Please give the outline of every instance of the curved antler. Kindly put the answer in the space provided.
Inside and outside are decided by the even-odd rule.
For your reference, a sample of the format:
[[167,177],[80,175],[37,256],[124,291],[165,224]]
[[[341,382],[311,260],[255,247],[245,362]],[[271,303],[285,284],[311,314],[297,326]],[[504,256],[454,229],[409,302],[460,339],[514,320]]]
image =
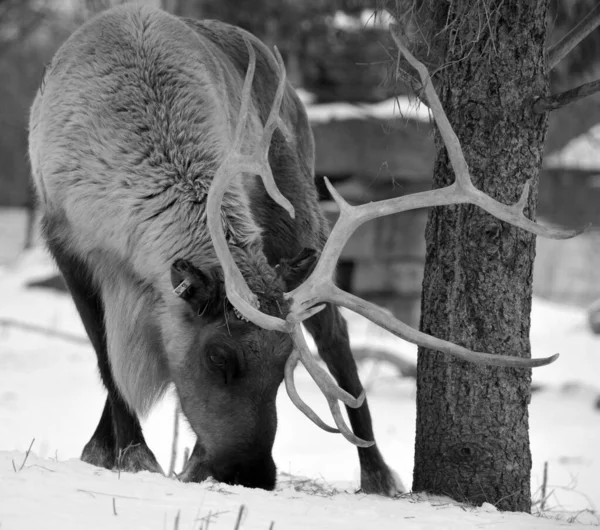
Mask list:
[[263,313],[257,309],[257,297],[251,291],[234,261],[226,240],[221,220],[221,205],[226,190],[233,179],[241,173],[259,174],[270,197],[288,212],[293,219],[295,214],[293,206],[281,193],[275,183],[268,160],[268,152],[272,135],[276,127],[282,125],[282,121],[279,117],[279,111],[285,88],[285,67],[277,48],[275,53],[280,73],[280,78],[274,102],[260,140],[259,149],[253,154],[242,154],[244,134],[249,115],[252,85],[256,63],[256,56],[252,44],[244,39],[249,55],[249,62],[242,90],[239,119],[235,130],[232,148],[216,171],[207,196],[207,224],[217,257],[223,269],[227,297],[234,307],[247,319],[266,329],[284,331],[290,331],[290,326],[283,320]]

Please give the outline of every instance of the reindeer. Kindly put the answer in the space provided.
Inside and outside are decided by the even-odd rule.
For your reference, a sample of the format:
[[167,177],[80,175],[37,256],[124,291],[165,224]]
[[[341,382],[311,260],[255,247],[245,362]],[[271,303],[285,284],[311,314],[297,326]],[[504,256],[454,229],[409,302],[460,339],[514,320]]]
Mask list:
[[[173,382],[184,413],[198,439],[180,480],[200,482],[210,476],[222,482],[272,490],[277,478],[272,453],[277,423],[275,399],[282,380],[294,404],[322,429],[341,433],[358,447],[362,491],[390,496],[405,489],[388,467],[374,442],[371,417],[349,344],[348,330],[337,306],[349,307],[405,339],[478,363],[523,367],[541,366],[556,359],[529,359],[476,352],[415,331],[375,306],[339,290],[333,283],[335,265],[344,244],[359,224],[378,216],[425,206],[472,201],[502,219],[539,234],[565,237],[522,216],[523,198],[514,207],[500,204],[475,189],[463,172],[451,190],[439,190],[356,207],[349,206],[327,182],[342,212],[332,234],[319,208],[314,179],[314,142],[303,105],[287,81],[282,59],[249,33],[224,23],[183,19],[145,5],[124,5],[106,11],[79,28],[56,52],[31,109],[29,151],[46,243],[66,282],[96,354],[107,398],[98,426],[83,450],[82,461],[109,469],[162,471],[143,436],[140,421]],[[293,369],[300,360],[326,396],[338,428],[329,427],[300,399],[293,382]],[[319,353],[336,381],[313,359],[306,345],[300,323],[313,335]],[[344,422],[338,401],[346,404],[352,431]],[[437,120],[444,112],[432,105]]]

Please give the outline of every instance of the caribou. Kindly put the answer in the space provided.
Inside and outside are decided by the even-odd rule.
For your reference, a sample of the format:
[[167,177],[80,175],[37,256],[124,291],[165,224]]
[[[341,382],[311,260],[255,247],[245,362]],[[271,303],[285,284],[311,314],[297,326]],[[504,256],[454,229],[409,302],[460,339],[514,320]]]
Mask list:
[[[335,265],[346,241],[358,226],[373,218],[415,208],[471,202],[504,220],[540,235],[565,238],[573,234],[538,225],[521,214],[528,192],[512,207],[496,202],[472,186],[466,165],[424,69],[419,70],[432,111],[456,164],[456,183],[447,188],[359,206],[349,206],[327,181],[327,186],[340,207],[340,217],[332,231],[320,210],[314,179],[314,142],[304,106],[286,79],[282,58],[246,31],[218,21],[182,19],[150,6],[130,4],[109,9],[82,25],[62,45],[47,68],[30,114],[29,153],[46,244],[67,284],[95,352],[107,397],[97,428],[83,450],[82,461],[109,469],[163,471],[143,437],[140,421],[172,383],[197,442],[179,479],[200,482],[209,477],[232,484],[270,489],[276,485],[276,467],[271,453],[277,429],[276,396],[282,380],[293,403],[323,430],[340,433],[358,448],[362,491],[391,496],[405,489],[385,462],[374,441],[370,411],[351,351],[347,326],[338,307],[350,308],[406,340],[477,363],[528,368],[551,363],[556,357],[532,359],[473,351],[414,330],[378,307],[341,290],[334,283]],[[337,428],[327,425],[302,401],[294,385],[293,372],[301,361],[328,401]],[[310,333],[332,377],[309,352],[301,325]],[[346,405],[351,429],[341,415],[340,402]],[[401,50],[418,70],[422,66],[401,46]]]

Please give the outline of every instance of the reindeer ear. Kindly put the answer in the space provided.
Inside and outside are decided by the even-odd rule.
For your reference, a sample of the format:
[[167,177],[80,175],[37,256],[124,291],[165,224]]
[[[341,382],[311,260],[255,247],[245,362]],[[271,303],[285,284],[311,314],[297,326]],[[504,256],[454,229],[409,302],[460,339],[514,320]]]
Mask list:
[[216,309],[220,298],[221,286],[221,281],[215,269],[211,269],[204,271],[197,268],[189,261],[182,259],[178,259],[171,265],[171,281],[176,295],[189,303],[193,310],[200,314],[210,313]]
[[276,267],[276,270],[285,283],[287,289],[292,290],[299,286],[309,275],[313,270],[318,258],[318,254],[316,250],[308,248],[304,248],[299,254],[290,260],[282,259]]

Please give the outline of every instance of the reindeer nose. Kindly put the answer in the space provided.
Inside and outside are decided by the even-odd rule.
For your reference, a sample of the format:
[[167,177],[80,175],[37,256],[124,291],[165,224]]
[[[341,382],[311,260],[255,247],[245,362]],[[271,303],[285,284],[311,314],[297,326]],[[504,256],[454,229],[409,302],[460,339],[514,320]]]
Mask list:
[[276,482],[276,467],[271,455],[258,457],[249,455],[249,459],[244,459],[233,462],[223,459],[222,464],[213,466],[212,475],[216,480],[233,485],[239,485],[251,488],[259,488],[267,490],[273,490]]

